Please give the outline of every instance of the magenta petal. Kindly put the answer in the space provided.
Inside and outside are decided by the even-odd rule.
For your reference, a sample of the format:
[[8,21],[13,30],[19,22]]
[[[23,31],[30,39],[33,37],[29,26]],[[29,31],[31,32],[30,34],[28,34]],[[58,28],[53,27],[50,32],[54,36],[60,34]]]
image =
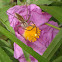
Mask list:
[[[42,44],[46,46],[44,47],[48,47],[51,42],[54,38],[55,38],[56,34],[60,31],[56,29],[44,24],[45,25],[40,26],[39,28],[41,29],[41,33],[40,37],[42,40]],[[57,23],[53,21],[49,21],[48,23],[58,27],[58,24]]]
[[19,62],[27,62],[25,58],[19,58],[19,60],[18,58]]
[[39,40],[41,41],[36,41],[32,43],[30,42],[27,43],[29,47],[32,47],[34,51],[35,51],[41,55],[43,54],[46,49],[46,47],[40,43],[43,41]]
[[[49,22],[47,22],[57,27],[59,27],[57,22],[51,21]],[[54,29],[53,34],[53,39],[59,31],[60,30]]]
[[39,6],[35,5],[36,4],[32,4],[28,6],[28,8],[30,12],[34,11],[40,14],[41,11],[42,13],[42,11]]
[[17,60],[21,55],[22,57],[23,52],[21,47],[19,47],[15,42],[14,45],[14,56]]
[[35,26],[39,26],[47,22],[48,22],[51,17],[51,15],[45,12],[43,13],[39,12],[41,13],[35,12],[37,11],[32,11],[31,14],[30,21],[32,21],[37,25]]
[[15,33],[16,37],[20,40],[27,45],[26,41],[21,35],[16,32]]
[[[49,14],[47,12],[42,12],[42,14],[45,19],[47,19],[45,20],[47,23],[50,18],[53,17]],[[46,20],[47,20],[47,21]]]
[[[23,54],[18,60],[20,61],[18,62],[27,62]],[[30,55],[30,58],[31,62],[38,62],[34,57]]]
[[20,8],[21,7],[23,6],[15,5],[17,6],[11,7],[11,8],[7,10],[7,14],[9,15],[9,13],[13,15],[13,13],[17,12]]

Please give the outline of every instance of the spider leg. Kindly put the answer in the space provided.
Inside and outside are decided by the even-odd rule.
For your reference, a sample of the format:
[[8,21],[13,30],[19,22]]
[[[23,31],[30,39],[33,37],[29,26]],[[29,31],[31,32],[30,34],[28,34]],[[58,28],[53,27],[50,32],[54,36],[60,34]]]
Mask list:
[[[25,40],[26,42],[26,40],[22,34],[20,34]],[[18,25],[17,28],[22,26],[20,25]],[[24,29],[24,28],[23,27],[23,29]]]
[[28,26],[31,22],[35,25],[33,21],[29,21],[28,24]]
[[17,25],[17,29],[19,27],[21,27],[21,25]]
[[[26,0],[26,2],[27,11],[26,22],[30,19],[30,15],[31,17],[30,13],[31,14],[30,10],[28,10],[28,6],[27,8],[28,4]],[[28,12],[29,11],[29,16],[27,20]]]
[[36,29],[36,34],[37,32],[37,28],[33,21],[30,21],[35,25]]
[[28,23],[28,26],[31,22],[30,20]]
[[25,29],[28,31],[30,31],[36,26],[28,25],[30,26],[34,27],[33,28],[29,30]]
[[[31,29],[27,31],[31,31],[35,26],[37,28],[34,23],[33,21],[29,21],[28,25],[34,27]],[[34,25],[29,25],[30,23],[31,22],[35,25],[33,26]],[[27,29],[26,28],[26,30],[27,30]]]
[[29,18],[25,21],[27,22],[29,20],[31,15],[29,15]]
[[28,9],[27,5],[28,7],[27,2],[26,0],[26,5],[27,11],[26,20],[27,20],[28,13]]
[[37,33],[37,26],[36,28],[36,35]]
[[24,28],[20,25],[17,25],[17,29],[18,27],[22,27],[22,29],[26,30],[28,30]]

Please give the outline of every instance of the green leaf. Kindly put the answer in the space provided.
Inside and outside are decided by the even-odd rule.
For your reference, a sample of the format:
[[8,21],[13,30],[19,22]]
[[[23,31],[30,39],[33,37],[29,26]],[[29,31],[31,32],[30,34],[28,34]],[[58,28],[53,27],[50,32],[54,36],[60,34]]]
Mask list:
[[[8,20],[8,15],[6,14],[6,11],[9,9],[10,6],[9,5],[5,7],[0,10],[0,20],[2,23],[8,30],[14,34],[14,31],[12,27],[10,27],[10,24]],[[5,15],[3,16],[3,15]],[[3,10],[4,10],[4,11]],[[3,11],[3,12],[2,11]]]
[[62,22],[62,7],[54,6],[40,6],[40,8],[47,12],[57,19],[61,24]]
[[36,0],[38,1],[33,1],[32,5],[33,4],[35,4],[39,5],[44,4],[50,4],[54,1],[44,0]]
[[56,1],[52,3],[51,2],[51,6],[62,6],[62,2],[58,2]]
[[10,25],[9,21],[4,22],[0,17],[0,21],[4,24],[2,25],[6,25],[5,26],[8,30],[14,34],[14,31],[12,27],[10,27]]
[[2,39],[6,40],[8,38],[5,36],[0,32],[0,39]]
[[44,52],[43,57],[47,58],[49,61],[51,58],[60,46],[62,43],[62,28],[56,36],[48,47],[46,51]]
[[6,21],[8,17],[6,13],[6,11],[10,8],[9,4],[8,6],[4,7],[1,9],[0,10],[0,18],[4,20],[5,21]]
[[[50,61],[52,62],[52,61],[61,56],[62,56],[62,43],[61,45],[58,49],[53,56]],[[59,54],[59,52],[60,52],[60,53]]]
[[9,57],[0,46],[0,61],[3,62],[12,62],[12,61]]
[[30,47],[29,47],[23,43],[23,42],[18,39],[12,34],[4,28],[1,26],[0,27],[0,32],[1,32],[11,40],[17,44],[24,50],[28,53],[30,54],[40,62],[43,61],[44,62],[48,62],[48,60],[40,55],[36,52]]
[[57,58],[53,61],[51,62],[62,62],[62,56],[61,56]]
[[12,60],[14,61],[12,62],[20,62],[14,58],[14,51],[11,49],[7,47],[2,47],[2,48],[5,52],[10,58]]
[[55,1],[60,2],[62,0],[49,0],[51,1]]
[[9,47],[9,44],[4,40],[0,39],[0,47],[7,46],[5,47]]
[[11,32],[14,34],[14,31],[12,27],[10,27],[10,25],[9,21],[4,22],[0,17],[0,20],[5,27]]
[[2,0],[0,0],[0,8],[2,8],[3,7]]

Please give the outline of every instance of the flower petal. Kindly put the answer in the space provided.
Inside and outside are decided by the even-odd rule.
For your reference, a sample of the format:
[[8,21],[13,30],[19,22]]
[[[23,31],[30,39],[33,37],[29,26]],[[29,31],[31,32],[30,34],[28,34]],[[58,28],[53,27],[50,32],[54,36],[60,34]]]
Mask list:
[[[40,37],[42,40],[42,44],[46,46],[47,48],[51,42],[54,38],[55,38],[56,34],[60,31],[56,29],[44,24],[45,25],[40,26],[39,28],[41,29],[41,33]],[[57,23],[53,21],[49,21],[48,23],[58,27],[58,24]]]
[[15,43],[14,44],[14,56],[17,60],[21,55],[22,57],[23,53],[22,48]]
[[31,14],[30,19],[28,20],[35,22],[33,23],[37,25],[35,26],[39,26],[47,22],[48,22],[51,17],[51,15],[45,12],[44,13],[40,12],[41,13],[36,12],[37,10],[36,11],[32,11]]
[[39,6],[35,5],[36,4],[32,4],[28,6],[29,11],[32,11],[30,12],[34,11],[40,14],[41,11],[42,13],[42,11]]
[[[20,61],[18,62],[27,62],[23,54],[18,60]],[[38,62],[34,57],[30,55],[30,58],[31,62]]]
[[41,55],[43,54],[46,49],[46,47],[40,43],[43,41],[39,40],[41,41],[36,41],[32,43],[30,42],[27,43],[28,46],[33,48],[34,52],[35,51]]

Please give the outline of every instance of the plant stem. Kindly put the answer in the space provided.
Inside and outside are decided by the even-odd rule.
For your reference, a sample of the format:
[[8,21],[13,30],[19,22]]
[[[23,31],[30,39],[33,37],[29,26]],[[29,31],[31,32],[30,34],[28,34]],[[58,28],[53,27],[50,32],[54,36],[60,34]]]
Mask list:
[[60,30],[60,28],[55,26],[48,23],[44,23],[47,25],[56,29]]

